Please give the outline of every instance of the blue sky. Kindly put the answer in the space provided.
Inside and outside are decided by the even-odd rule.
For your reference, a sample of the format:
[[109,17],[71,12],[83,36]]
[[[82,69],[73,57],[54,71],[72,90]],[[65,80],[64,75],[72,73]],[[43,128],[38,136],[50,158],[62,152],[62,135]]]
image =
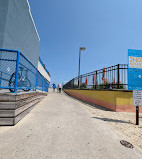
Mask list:
[[78,75],[78,69],[79,47],[84,46],[87,48],[86,51],[82,52],[81,61],[81,74],[90,72],[95,70],[114,65],[118,64],[123,64],[127,63],[127,55],[128,49],[142,49],[142,0],[29,0],[33,17],[41,40],[40,47],[40,56],[51,74],[52,82],[54,81],[57,83],[67,81]]

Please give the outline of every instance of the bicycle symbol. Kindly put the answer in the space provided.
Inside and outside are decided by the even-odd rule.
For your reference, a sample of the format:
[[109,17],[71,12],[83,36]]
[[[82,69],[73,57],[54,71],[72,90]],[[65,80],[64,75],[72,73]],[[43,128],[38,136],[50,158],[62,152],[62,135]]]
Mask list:
[[136,105],[139,105],[140,103],[139,99],[138,101],[137,99],[135,102]]
[[[17,87],[22,87],[22,90],[27,91],[29,91],[31,88],[31,83],[29,79],[28,78],[28,68],[27,70],[23,70],[25,69],[23,67],[19,67],[18,78]],[[11,76],[9,82],[9,87],[14,87],[15,85],[15,76],[16,72],[14,72]],[[10,89],[9,88],[10,92],[14,92],[14,89]],[[22,73],[25,71],[25,75]]]

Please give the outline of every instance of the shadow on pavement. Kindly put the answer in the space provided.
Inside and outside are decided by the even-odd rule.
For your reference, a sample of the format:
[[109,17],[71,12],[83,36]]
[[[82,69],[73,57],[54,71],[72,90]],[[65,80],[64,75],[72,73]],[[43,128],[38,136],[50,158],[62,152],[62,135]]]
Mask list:
[[95,117],[91,117],[93,118],[104,121],[111,122],[122,123],[133,124],[133,123],[121,120],[113,119],[105,118]]

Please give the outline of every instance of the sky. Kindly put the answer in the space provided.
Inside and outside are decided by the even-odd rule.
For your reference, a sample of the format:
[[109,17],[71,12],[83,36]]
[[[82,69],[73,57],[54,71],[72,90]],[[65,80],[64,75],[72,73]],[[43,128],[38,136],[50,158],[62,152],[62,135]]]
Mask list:
[[128,49],[133,49],[142,50],[142,0],[29,0],[30,5],[32,14],[40,37],[40,51],[39,53],[42,60],[45,64],[51,75],[51,82],[62,83],[70,80],[78,75],[79,51],[80,46],[86,47],[86,50],[81,53],[81,74],[91,72],[100,69],[118,64],[127,64],[128,54]]

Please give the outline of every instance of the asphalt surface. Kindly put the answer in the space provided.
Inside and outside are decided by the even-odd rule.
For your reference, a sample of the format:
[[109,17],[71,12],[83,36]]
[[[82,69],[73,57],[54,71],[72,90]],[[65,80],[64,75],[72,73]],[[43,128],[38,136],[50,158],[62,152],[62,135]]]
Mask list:
[[120,140],[125,139],[125,138],[116,133],[116,132],[103,121],[95,119],[93,114],[88,110],[84,104],[72,99],[62,94],[55,93],[51,93],[41,102],[23,119],[14,127],[0,127],[0,159],[142,159],[142,153],[136,149],[130,149],[125,147],[120,144]]

